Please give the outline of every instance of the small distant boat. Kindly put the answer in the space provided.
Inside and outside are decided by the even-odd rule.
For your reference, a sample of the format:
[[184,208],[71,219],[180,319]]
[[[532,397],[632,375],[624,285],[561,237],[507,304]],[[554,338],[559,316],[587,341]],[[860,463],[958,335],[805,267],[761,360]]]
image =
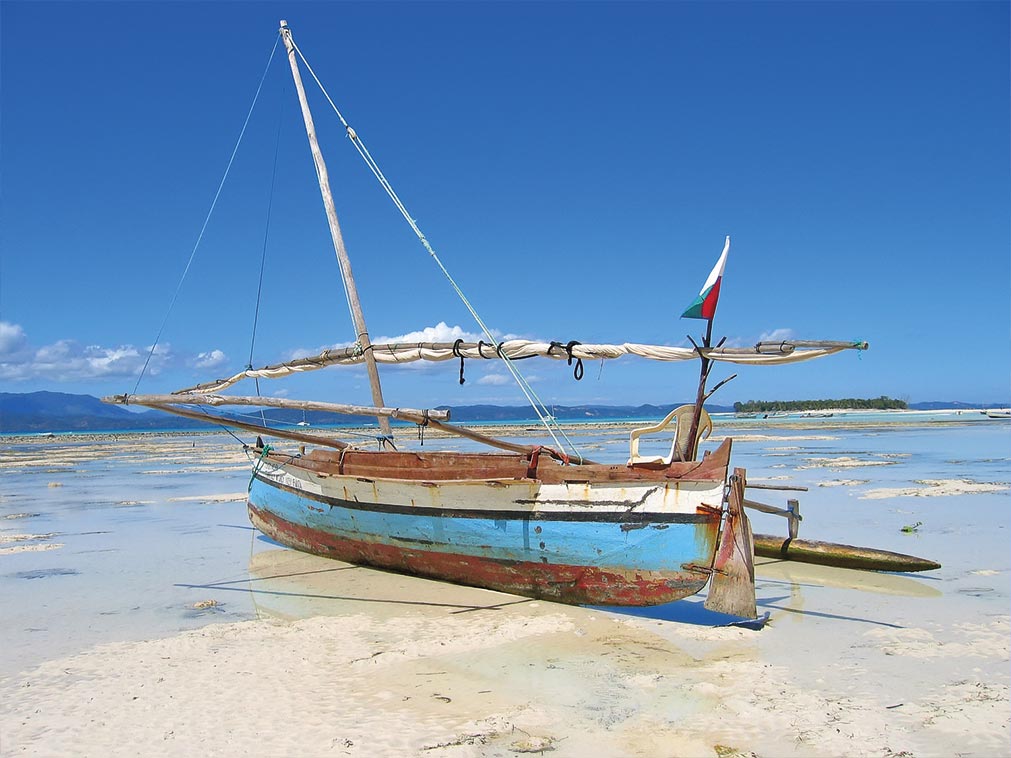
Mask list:
[[830,412],[807,412],[799,414],[801,418],[829,418],[834,416],[834,413]]
[[988,418],[997,419],[1011,419],[1011,410],[987,410],[986,414]]

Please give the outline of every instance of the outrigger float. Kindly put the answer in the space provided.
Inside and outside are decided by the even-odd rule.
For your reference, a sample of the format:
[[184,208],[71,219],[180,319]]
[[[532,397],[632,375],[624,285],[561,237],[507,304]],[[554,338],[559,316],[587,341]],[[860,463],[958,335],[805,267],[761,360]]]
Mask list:
[[[864,550],[842,545],[814,549],[796,539],[799,505],[779,509],[749,500],[746,471],[731,467],[731,439],[699,455],[699,445],[713,427],[703,404],[729,377],[707,391],[708,374],[716,364],[779,365],[823,357],[848,349],[867,350],[867,342],[773,342],[738,349],[711,342],[713,319],[731,238],[696,301],[683,315],[707,320],[706,335],[691,347],[512,340],[499,343],[455,283],[358,136],[334,107],[351,141],[469,309],[489,342],[463,343],[372,344],[366,327],[297,62],[301,55],[284,20],[278,32],[287,52],[357,339],[352,347],[255,369],[250,366],[232,376],[165,395],[122,395],[105,398],[107,402],[140,405],[257,433],[257,444],[246,446],[254,468],[247,502],[250,521],[264,534],[292,548],[348,562],[564,603],[640,606],[668,603],[707,590],[706,607],[745,618],[755,618],[754,556],[770,550],[783,559],[856,566],[849,557]],[[516,360],[536,356],[574,364],[578,379],[583,361],[631,356],[668,362],[699,360],[701,367],[695,404],[676,408],[658,424],[631,432],[628,461],[618,464],[592,462],[581,455],[517,369]],[[377,365],[417,360],[454,361],[500,360],[520,385],[555,444],[521,445],[451,424],[449,410],[395,408],[384,402]],[[364,364],[368,370],[373,406],[219,394],[243,379],[272,379],[330,366]],[[280,429],[207,411],[211,406],[275,407],[371,416],[379,420],[379,450],[369,450],[304,429]],[[392,419],[433,428],[499,449],[498,453],[416,452],[393,450]],[[752,534],[747,512],[750,507],[788,517],[790,536],[785,542]],[[639,437],[671,429],[674,440],[667,456],[639,455]],[[938,565],[891,553],[895,560],[856,567],[914,572]],[[262,442],[267,435],[299,444],[286,452]]]

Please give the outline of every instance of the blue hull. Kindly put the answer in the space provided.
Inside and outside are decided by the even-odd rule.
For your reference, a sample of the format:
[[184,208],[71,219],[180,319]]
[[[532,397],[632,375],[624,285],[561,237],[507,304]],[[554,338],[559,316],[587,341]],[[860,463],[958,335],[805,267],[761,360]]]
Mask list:
[[293,488],[257,474],[249,494],[250,519],[260,530],[289,547],[341,560],[518,594],[570,603],[640,605],[664,603],[697,593],[708,581],[721,519],[718,509],[700,508],[694,513],[576,512],[520,512],[429,508],[379,503],[365,504]]

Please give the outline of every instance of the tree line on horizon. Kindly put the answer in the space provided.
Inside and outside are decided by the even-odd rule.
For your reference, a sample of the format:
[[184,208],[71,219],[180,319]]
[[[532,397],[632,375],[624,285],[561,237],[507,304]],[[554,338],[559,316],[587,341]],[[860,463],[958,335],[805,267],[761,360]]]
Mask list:
[[811,410],[843,409],[862,410],[904,410],[909,407],[905,401],[894,399],[883,395],[877,398],[857,398],[835,399],[780,401],[760,401],[750,400],[746,402],[734,402],[734,412],[802,411]]

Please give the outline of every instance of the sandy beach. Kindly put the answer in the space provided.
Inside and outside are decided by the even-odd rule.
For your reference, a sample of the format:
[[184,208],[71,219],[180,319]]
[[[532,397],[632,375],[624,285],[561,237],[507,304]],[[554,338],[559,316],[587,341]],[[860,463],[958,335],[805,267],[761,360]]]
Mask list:
[[[944,567],[922,575],[869,573],[761,559],[756,571],[759,613],[770,617],[763,629],[727,625],[736,620],[704,610],[701,596],[655,608],[626,610],[571,607],[355,567],[283,549],[250,529],[243,510],[248,471],[240,446],[224,435],[100,435],[71,440],[7,438],[0,442],[0,587],[5,603],[0,671],[0,755],[388,755],[507,756],[533,753],[563,756],[1011,756],[1009,681],[1009,500],[1011,426],[996,424],[813,425],[734,429],[736,465],[748,466],[750,480],[805,486],[801,535],[912,553],[940,561]],[[579,431],[587,447],[617,460],[627,448],[627,428],[600,426]],[[782,533],[785,525],[755,517],[755,532]]]

